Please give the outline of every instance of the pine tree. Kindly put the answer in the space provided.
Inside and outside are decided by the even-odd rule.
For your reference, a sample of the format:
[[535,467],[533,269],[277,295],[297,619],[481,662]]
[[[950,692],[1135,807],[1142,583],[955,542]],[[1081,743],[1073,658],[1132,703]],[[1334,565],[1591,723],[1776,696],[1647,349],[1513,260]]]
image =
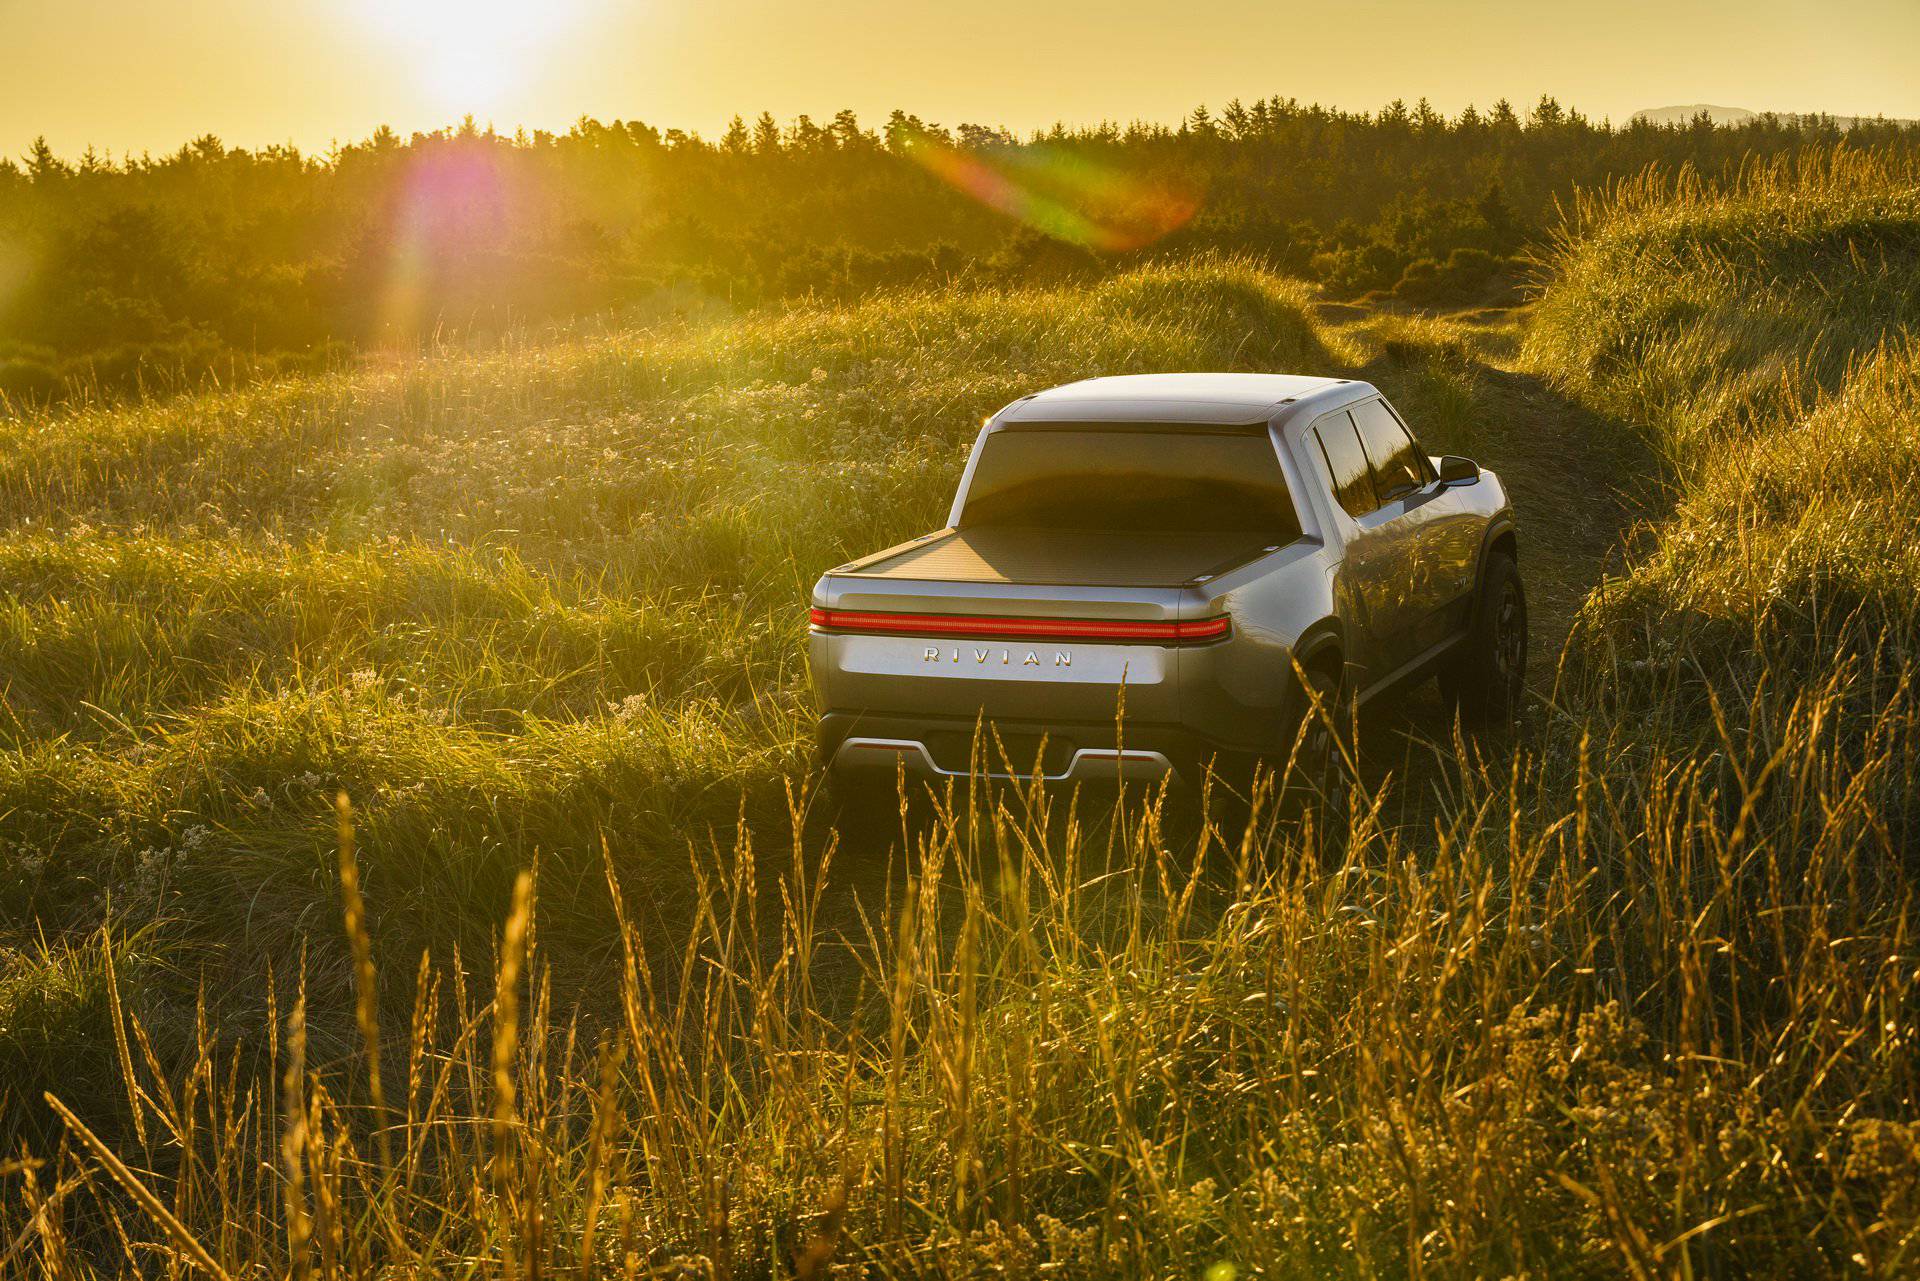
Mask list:
[[763,111],[756,120],[753,130],[753,150],[757,155],[778,155],[782,150],[782,141],[780,129],[771,113]]
[[897,155],[905,154],[913,145],[927,137],[929,131],[918,117],[896,108],[890,114],[883,133],[885,147],[891,153]]
[[1501,182],[1496,178],[1491,180],[1475,207],[1476,212],[1489,228],[1495,248],[1500,252],[1510,252],[1517,247],[1521,236],[1519,223],[1507,201]]
[[828,132],[813,122],[809,114],[801,113],[787,132],[788,143],[794,151],[804,154],[822,150],[826,146],[829,137]]
[[26,157],[27,171],[35,182],[47,182],[71,175],[72,169],[57,157],[44,136],[38,136],[33,142]]
[[1251,135],[1251,119],[1247,110],[1237,97],[1230,100],[1223,110],[1222,119],[1227,135],[1236,142],[1246,141]]

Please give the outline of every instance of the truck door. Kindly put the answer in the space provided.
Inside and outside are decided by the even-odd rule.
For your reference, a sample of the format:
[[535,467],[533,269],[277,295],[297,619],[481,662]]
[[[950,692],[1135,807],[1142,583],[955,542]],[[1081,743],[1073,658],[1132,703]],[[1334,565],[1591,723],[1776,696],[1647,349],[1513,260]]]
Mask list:
[[1381,399],[1375,397],[1350,410],[1371,466],[1380,509],[1373,519],[1391,547],[1381,552],[1384,570],[1377,609],[1397,664],[1406,662],[1451,635],[1452,608],[1463,592],[1471,589],[1472,555],[1461,557],[1453,546],[1458,504],[1449,501],[1427,456]]
[[1362,687],[1398,666],[1400,645],[1394,633],[1392,586],[1397,577],[1395,535],[1376,495],[1374,476],[1350,413],[1342,409],[1317,420],[1312,431],[1329,474],[1332,493],[1340,513],[1344,513],[1344,550],[1334,589],[1349,625],[1349,661],[1360,669],[1356,682]]
[[1397,410],[1384,400],[1376,402],[1413,441],[1415,460],[1427,478],[1416,504],[1420,520],[1420,543],[1417,555],[1426,615],[1419,623],[1425,647],[1437,644],[1463,631],[1469,622],[1482,541],[1486,525],[1485,517],[1459,488],[1440,484],[1431,457]]

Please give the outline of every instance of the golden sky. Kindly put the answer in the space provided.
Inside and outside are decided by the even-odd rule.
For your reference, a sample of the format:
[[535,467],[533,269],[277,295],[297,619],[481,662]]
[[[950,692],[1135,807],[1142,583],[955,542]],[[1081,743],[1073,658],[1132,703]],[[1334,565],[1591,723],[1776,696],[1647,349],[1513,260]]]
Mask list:
[[209,131],[238,146],[290,141],[310,150],[363,137],[382,122],[406,132],[451,123],[467,112],[498,125],[562,129],[583,114],[717,133],[731,113],[826,116],[850,106],[873,126],[895,105],[949,126],[964,120],[1027,129],[1060,120],[1175,119],[1195,104],[1282,94],[1358,110],[1424,95],[1445,111],[1504,97],[1525,105],[1546,91],[1595,115],[1623,119],[1636,108],[1698,102],[1763,109],[1920,117],[1920,0],[1316,0],[979,0],[929,4],[908,0],[312,0],[0,0],[0,153],[17,155],[37,133],[71,156],[90,144],[112,152],[165,151]]

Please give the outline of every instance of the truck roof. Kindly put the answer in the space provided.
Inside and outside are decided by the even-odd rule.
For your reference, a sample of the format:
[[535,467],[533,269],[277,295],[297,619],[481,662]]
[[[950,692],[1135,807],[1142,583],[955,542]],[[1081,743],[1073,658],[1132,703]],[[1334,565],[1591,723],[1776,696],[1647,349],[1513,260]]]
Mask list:
[[1042,391],[1011,404],[996,417],[1002,423],[1049,421],[1136,421],[1182,423],[1238,423],[1266,420],[1280,404],[1302,399],[1331,388],[1346,387],[1359,394],[1372,390],[1347,380],[1312,376],[1247,373],[1169,373],[1091,378]]

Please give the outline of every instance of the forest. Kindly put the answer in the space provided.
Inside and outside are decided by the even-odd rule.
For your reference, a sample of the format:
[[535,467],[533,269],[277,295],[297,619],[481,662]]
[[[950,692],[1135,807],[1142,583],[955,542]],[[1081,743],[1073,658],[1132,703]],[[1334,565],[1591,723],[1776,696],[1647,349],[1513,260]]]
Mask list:
[[1042,285],[1097,279],[1149,263],[1223,250],[1319,284],[1328,296],[1454,307],[1512,301],[1576,190],[1598,190],[1652,167],[1727,178],[1746,165],[1832,143],[1912,152],[1920,129],[1896,123],[1765,116],[1728,128],[1701,115],[1685,126],[1597,121],[1546,96],[1527,111],[1503,102],[1446,116],[1423,101],[1356,113],[1274,97],[1193,110],[1181,123],[1056,127],[1026,136],[972,123],[948,128],[896,109],[877,130],[843,110],[828,121],[736,117],[717,140],[633,121],[582,120],[565,133],[500,133],[473,122],[404,139],[389,129],[317,156],[283,146],[244,151],[204,135],[169,155],[60,157],[42,140],[17,162],[0,160],[0,407],[168,390],[332,367],[363,351],[596,319],[621,325],[690,312],[725,315],[773,300],[851,301],[893,287]]

